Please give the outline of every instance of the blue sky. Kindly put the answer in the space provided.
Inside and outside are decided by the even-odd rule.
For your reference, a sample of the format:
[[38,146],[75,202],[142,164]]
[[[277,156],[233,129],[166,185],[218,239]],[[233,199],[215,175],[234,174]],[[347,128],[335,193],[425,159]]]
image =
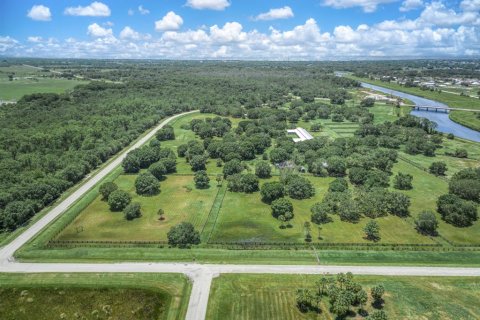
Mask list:
[[228,59],[310,60],[409,57],[478,57],[480,53],[480,0],[440,1],[406,0],[283,0],[277,1],[255,0],[105,0],[97,1],[21,0],[1,0],[0,5],[0,55],[11,56],[118,58]]

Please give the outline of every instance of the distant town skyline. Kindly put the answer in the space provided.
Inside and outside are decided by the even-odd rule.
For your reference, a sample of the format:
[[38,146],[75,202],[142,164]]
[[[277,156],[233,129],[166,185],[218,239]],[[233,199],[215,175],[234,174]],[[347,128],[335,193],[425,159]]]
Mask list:
[[447,58],[480,56],[480,0],[446,1],[396,0],[317,0],[263,1],[241,0],[174,0],[88,1],[26,0],[22,1],[4,0],[0,4],[0,56],[68,58],[122,58],[296,60],[380,59],[442,57]]

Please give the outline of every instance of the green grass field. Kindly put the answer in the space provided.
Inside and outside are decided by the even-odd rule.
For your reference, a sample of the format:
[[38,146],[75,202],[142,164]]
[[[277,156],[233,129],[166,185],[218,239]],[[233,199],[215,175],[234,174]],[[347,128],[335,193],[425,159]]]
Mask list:
[[[136,175],[119,175],[114,181],[120,188],[130,193],[134,201],[139,201],[142,206],[142,217],[131,221],[125,220],[121,212],[114,213],[110,211],[106,202],[96,193],[93,201],[84,207],[79,215],[56,239],[64,240],[123,241],[129,240],[146,241],[155,241],[166,240],[166,234],[171,227],[183,221],[191,222],[199,232],[204,230],[218,190],[212,176],[210,189],[199,190],[194,187],[192,171],[183,158],[177,158],[177,170],[180,175],[171,175],[161,182],[161,193],[152,197],[136,196],[134,185]],[[304,222],[310,221],[310,209],[313,204],[322,200],[332,179],[308,176],[316,189],[316,194],[313,198],[299,201],[291,199],[294,206],[294,218],[291,222],[291,228],[280,229],[280,223],[271,216],[270,206],[262,202],[259,192],[251,194],[227,192],[224,198],[219,200],[214,214],[202,239],[212,243],[235,242],[283,242],[304,243]],[[401,172],[414,175],[414,190],[403,191],[411,197],[411,217],[404,219],[391,215],[379,218],[381,239],[378,243],[391,244],[436,244],[443,241],[441,237],[433,238],[421,235],[414,229],[414,218],[425,209],[435,211],[437,197],[448,192],[448,182],[400,160],[394,167],[394,173]],[[333,222],[320,226],[312,225],[311,233],[314,241],[322,243],[370,243],[364,237],[363,228],[369,219],[363,218],[357,223],[344,222],[334,215]],[[478,244],[475,235],[480,231],[480,221],[471,227],[459,229],[440,221],[439,234],[448,240],[461,244]],[[423,167],[428,167],[432,161],[445,160],[451,169],[449,175],[465,167],[478,166],[478,161],[471,159],[462,160],[443,155],[432,158],[421,156],[411,156],[401,153],[401,155]],[[171,148],[176,151],[177,146],[195,138],[194,132],[180,128],[192,119],[213,116],[208,114],[193,114],[176,120],[173,124],[177,140],[162,142],[162,146]],[[325,122],[325,131],[345,127],[353,133],[359,125],[346,122],[340,123]],[[449,143],[445,149],[465,146],[475,157],[474,144],[461,140],[445,140]],[[209,161],[207,171],[211,174],[221,173],[222,168],[216,166],[215,161]],[[164,209],[166,219],[162,221],[158,220],[157,212],[160,208]],[[383,114],[384,121],[389,117],[397,117],[388,113]],[[386,110],[387,106],[378,105],[372,108]],[[309,123],[299,122],[299,126],[309,127]],[[252,169],[254,161],[250,161],[248,166]],[[278,180],[277,176],[269,180]],[[239,120],[233,118],[234,124]],[[338,130],[334,135],[340,136]],[[439,153],[445,152],[442,148]]]
[[[219,216],[211,241],[217,242],[303,242],[304,236],[303,223],[310,220],[310,209],[313,204],[322,200],[333,178],[325,178],[309,177],[316,189],[316,194],[312,199],[300,200],[290,199],[294,206],[294,218],[291,222],[293,228],[279,229],[280,223],[271,216],[270,206],[262,202],[259,193],[248,194],[227,192]],[[312,236],[315,242],[336,243],[369,243],[364,237],[363,228],[369,219],[362,218],[359,223],[342,222],[337,215],[332,215],[333,222],[323,225],[320,230],[316,225],[312,225]],[[430,238],[418,234],[413,227],[413,218],[404,219],[390,215],[376,219],[380,226],[381,239],[379,243],[413,244],[413,243],[432,244],[437,243]],[[416,168],[411,169],[403,161],[395,165],[397,170],[421,175],[421,179],[414,181],[417,193],[412,192],[412,202],[415,200],[411,214],[415,216],[425,208],[435,209],[435,200],[426,203],[417,196],[420,192],[433,192],[440,195],[446,190],[446,183],[438,178],[427,174]],[[438,186],[436,180],[440,180]]]
[[[136,175],[120,175],[115,181],[121,190],[128,191],[132,198],[132,202],[141,202],[142,217],[129,221],[125,219],[122,212],[110,212],[107,201],[103,201],[99,195],[59,236],[59,240],[145,240],[152,241],[167,240],[166,234],[171,227],[183,221],[191,222],[197,229],[201,229],[206,220],[217,191],[215,181],[211,182],[211,187],[207,189],[196,189],[193,182],[193,176],[168,176],[166,180],[161,182],[161,192],[157,195],[149,197],[140,196],[136,194],[134,184]],[[159,220],[157,213],[161,207],[165,213],[164,220]]]
[[[335,319],[335,315],[330,313],[328,299],[324,298],[321,304],[321,314],[301,313],[295,305],[295,292],[297,288],[314,288],[313,282],[321,276],[315,275],[270,275],[266,274],[252,275],[228,274],[215,278],[212,285],[207,313],[207,320],[218,320],[229,319],[233,320],[276,319]],[[384,297],[384,308],[390,319],[405,319],[412,320],[435,319],[443,320],[450,319],[461,320],[478,319],[480,315],[480,278],[428,277],[391,277],[369,276],[355,276],[355,280],[359,282],[368,291],[372,286],[380,284],[384,285],[386,291]],[[371,306],[371,296],[366,308],[370,312],[375,309]],[[347,317],[348,320],[356,317]]]
[[5,320],[50,319],[136,319],[154,320],[158,319],[179,320],[184,318],[188,303],[188,296],[191,289],[190,283],[184,275],[167,274],[52,274],[0,274],[0,318]]
[[[57,78],[51,78],[52,72],[44,72],[39,69],[21,65],[15,65],[8,67],[0,67],[0,100],[14,101],[20,99],[23,95],[35,93],[61,93],[71,89],[77,85],[87,83],[86,81],[72,80]],[[11,82],[8,77],[11,73],[15,76]]]
[[[411,200],[411,204],[410,208],[411,216],[410,220],[413,225],[413,219],[424,210],[430,210],[436,213],[436,201],[439,196],[448,193],[448,182],[424,171],[403,161],[399,161],[393,168],[394,175],[399,172],[411,174],[413,177],[413,190],[401,191],[409,196]],[[444,222],[437,212],[437,219],[439,223],[438,231],[441,236],[456,243],[463,244],[479,244],[478,235],[480,231],[480,221],[476,221],[472,226],[464,228],[459,228]]]

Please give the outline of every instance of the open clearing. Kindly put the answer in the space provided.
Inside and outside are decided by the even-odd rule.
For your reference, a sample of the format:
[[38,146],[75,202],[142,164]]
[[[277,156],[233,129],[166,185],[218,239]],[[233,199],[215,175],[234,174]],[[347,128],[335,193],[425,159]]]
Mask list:
[[65,274],[0,274],[0,319],[7,319],[24,320],[31,319],[120,319],[131,320],[183,319],[185,315],[190,285],[187,279],[183,275],[163,274]]
[[[191,222],[197,229],[201,229],[206,220],[217,191],[214,181],[209,188],[200,190],[195,188],[193,181],[193,176],[168,176],[166,180],[161,182],[161,191],[158,195],[147,197],[137,195],[134,188],[135,175],[121,175],[115,181],[119,188],[129,192],[132,196],[132,201],[141,203],[143,216],[130,222],[126,220],[122,212],[111,212],[106,201],[103,201],[99,195],[60,236],[59,240],[135,240],[152,241],[167,240],[166,234],[171,227],[183,221]],[[159,220],[157,213],[161,207],[165,213],[165,220]]]
[[[51,78],[52,72],[44,72],[39,69],[37,69],[25,66],[17,65],[16,66],[4,67],[0,67],[0,100],[5,100],[10,101],[20,99],[23,95],[35,93],[61,93],[67,90],[73,89],[76,85],[88,83],[86,81],[72,80],[61,78]],[[8,74],[13,74],[14,76],[13,80],[9,81]]]
[[[324,298],[321,305],[322,312],[318,314],[310,313],[304,314],[299,311],[295,304],[295,293],[297,288],[314,288],[313,282],[321,277],[306,275],[273,275],[261,274],[257,275],[229,274],[218,277],[213,280],[207,314],[207,319],[212,320],[233,319],[237,320],[248,319],[335,319],[329,311],[328,299]],[[435,319],[478,319],[480,315],[480,307],[478,303],[480,296],[480,278],[397,277],[355,276],[355,280],[368,290],[372,285],[383,284],[386,290],[384,308],[390,319],[407,319],[412,320]],[[372,312],[371,296],[366,310]]]

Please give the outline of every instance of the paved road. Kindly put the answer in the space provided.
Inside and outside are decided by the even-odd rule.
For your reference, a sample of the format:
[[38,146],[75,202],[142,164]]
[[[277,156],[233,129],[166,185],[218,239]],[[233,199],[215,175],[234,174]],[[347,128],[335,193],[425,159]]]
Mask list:
[[334,266],[256,265],[226,265],[183,263],[52,263],[20,263],[13,260],[13,253],[31,239],[81,197],[92,187],[119,165],[128,152],[139,147],[146,142],[161,128],[173,119],[196,111],[175,115],[165,120],[118,157],[89,179],[76,191],[57,205],[47,214],[39,220],[9,244],[0,249],[0,272],[17,273],[98,273],[102,272],[109,273],[179,273],[187,275],[192,281],[193,285],[186,317],[187,320],[201,320],[205,319],[212,279],[222,273],[245,273],[258,274],[262,273],[279,274],[316,274],[350,272],[361,275],[412,276],[480,276],[480,268],[419,267],[375,266]]
[[118,166],[126,156],[128,152],[141,146],[154,136],[157,131],[174,119],[190,113],[199,112],[197,111],[192,111],[173,116],[164,120],[156,127],[148,132],[145,136],[140,139],[132,146],[122,153],[97,173],[86,181],[86,182],[67,198],[58,204],[47,214],[25,231],[13,241],[0,250],[0,262],[13,256],[13,253],[36,235],[46,226],[61,214],[84,195],[89,190]]
[[51,263],[22,263],[3,261],[0,265],[0,272],[29,273],[115,273],[181,273],[189,276],[193,283],[186,319],[191,320],[205,320],[210,289],[213,278],[223,273],[278,274],[323,274],[327,273],[334,274],[341,272],[350,272],[360,275],[411,276],[480,276],[480,268],[421,267],[375,266],[296,266],[274,265],[226,265],[183,263],[109,263],[105,264]]

